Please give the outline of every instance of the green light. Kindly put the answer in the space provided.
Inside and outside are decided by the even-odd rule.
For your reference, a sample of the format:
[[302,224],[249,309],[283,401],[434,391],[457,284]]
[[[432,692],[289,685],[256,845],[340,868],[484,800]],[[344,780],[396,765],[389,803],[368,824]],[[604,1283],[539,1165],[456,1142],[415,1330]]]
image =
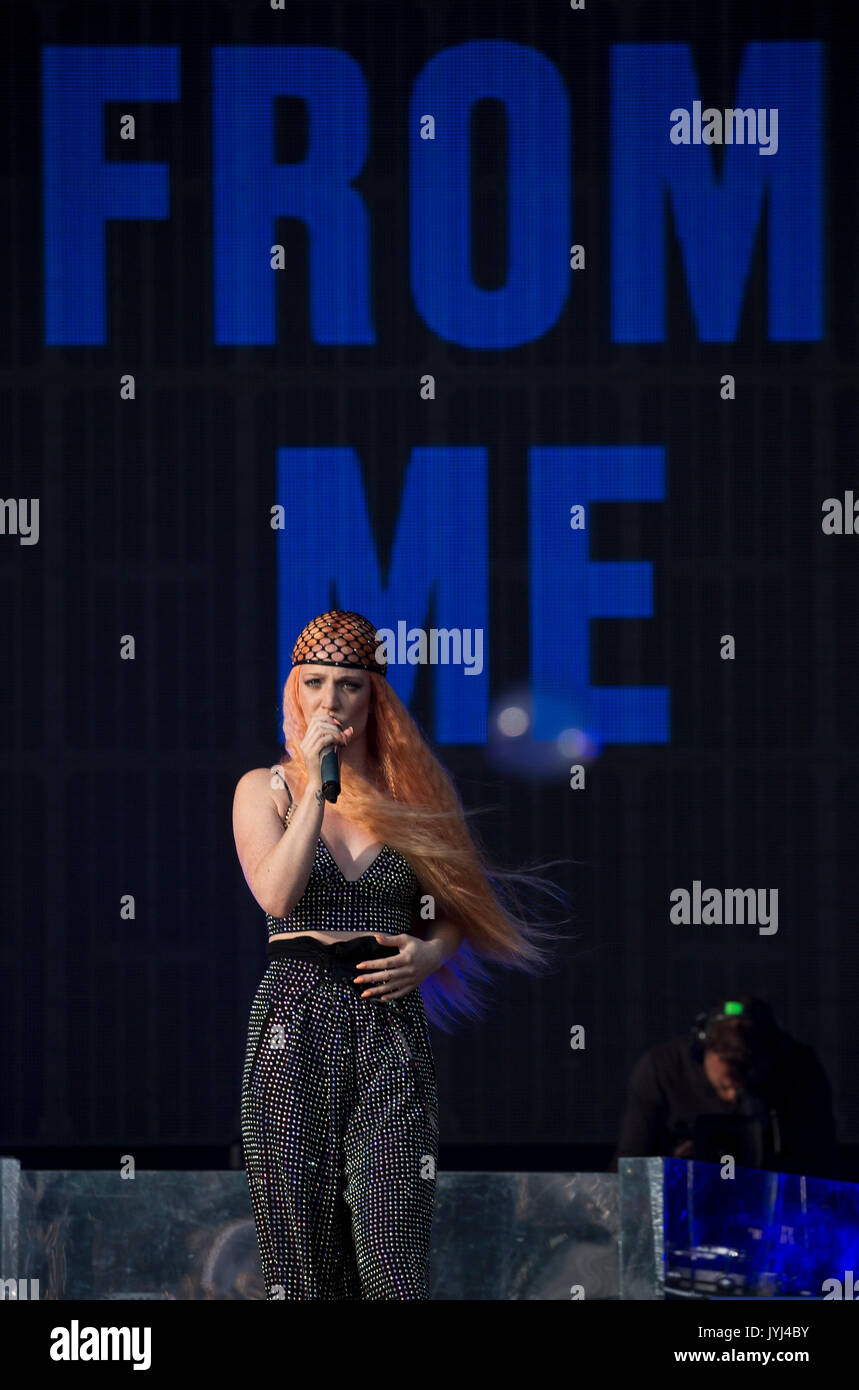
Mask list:
[[742,1002],[730,1000],[725,1002],[724,1013],[727,1016],[743,1014],[744,1010]]

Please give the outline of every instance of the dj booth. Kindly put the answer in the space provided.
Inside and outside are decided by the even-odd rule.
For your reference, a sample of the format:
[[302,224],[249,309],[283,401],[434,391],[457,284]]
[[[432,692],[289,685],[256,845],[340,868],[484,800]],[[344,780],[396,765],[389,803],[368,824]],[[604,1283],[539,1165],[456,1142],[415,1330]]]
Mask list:
[[[617,1173],[552,1173],[440,1172],[437,1181],[432,1264],[433,1300],[634,1300],[738,1298],[853,1299],[855,1270],[859,1296],[859,1185],[738,1167],[729,1178],[720,1165],[676,1159],[621,1158]],[[265,1297],[244,1171],[144,1171],[123,1178],[118,1171],[25,1171],[14,1158],[0,1160],[0,1297],[49,1300],[259,1300]]]

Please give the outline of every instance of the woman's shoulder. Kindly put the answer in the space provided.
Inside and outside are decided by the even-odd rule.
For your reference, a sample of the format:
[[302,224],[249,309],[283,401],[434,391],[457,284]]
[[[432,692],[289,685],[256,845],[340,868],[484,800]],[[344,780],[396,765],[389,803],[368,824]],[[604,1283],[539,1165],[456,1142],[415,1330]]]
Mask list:
[[291,800],[295,800],[295,790],[293,774],[282,764],[277,763],[269,767],[262,767],[249,770],[239,780],[236,791],[246,791],[254,796],[269,796],[276,806],[281,817],[285,816]]

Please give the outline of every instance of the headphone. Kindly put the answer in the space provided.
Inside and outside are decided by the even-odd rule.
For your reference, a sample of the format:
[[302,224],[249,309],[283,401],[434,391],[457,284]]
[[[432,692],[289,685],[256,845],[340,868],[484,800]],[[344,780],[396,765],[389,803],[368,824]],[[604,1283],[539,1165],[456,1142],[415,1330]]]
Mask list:
[[698,1014],[691,1028],[691,1052],[694,1060],[703,1062],[707,1034],[712,1023],[724,1018],[743,1017],[751,1022],[772,1061],[785,1052],[789,1045],[788,1036],[776,1022],[770,1006],[762,999],[745,996],[741,998],[723,999],[715,1006]]

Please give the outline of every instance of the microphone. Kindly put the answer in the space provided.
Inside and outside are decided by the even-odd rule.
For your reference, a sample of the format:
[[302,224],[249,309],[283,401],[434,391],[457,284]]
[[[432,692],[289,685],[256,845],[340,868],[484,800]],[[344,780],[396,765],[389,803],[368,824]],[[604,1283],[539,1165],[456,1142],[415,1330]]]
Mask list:
[[320,764],[321,779],[323,795],[327,801],[334,803],[338,798],[341,790],[338,745],[332,745],[323,752]]

